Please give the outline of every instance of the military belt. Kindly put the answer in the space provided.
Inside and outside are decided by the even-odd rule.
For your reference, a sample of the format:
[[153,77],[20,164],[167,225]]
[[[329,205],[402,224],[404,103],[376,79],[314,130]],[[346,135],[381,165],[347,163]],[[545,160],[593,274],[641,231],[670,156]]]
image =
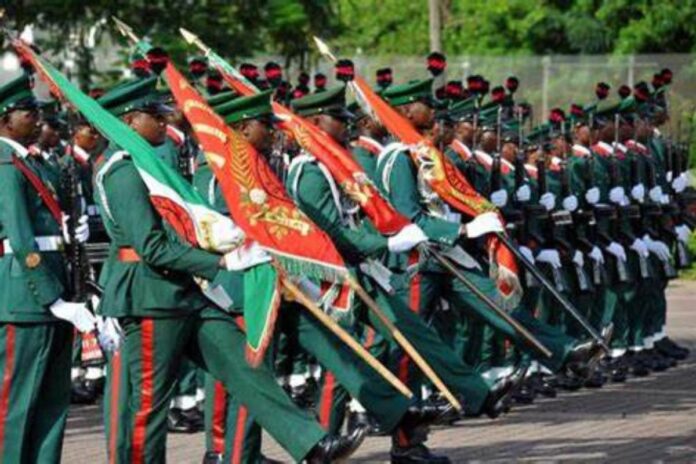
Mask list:
[[134,249],[130,247],[123,247],[118,249],[117,259],[121,262],[128,263],[135,263],[141,261],[140,257]]
[[[56,251],[64,251],[64,241],[62,237],[58,236],[40,236],[34,238],[39,251],[45,252]],[[9,239],[4,239],[0,244],[0,256],[8,255],[15,253],[10,243]]]

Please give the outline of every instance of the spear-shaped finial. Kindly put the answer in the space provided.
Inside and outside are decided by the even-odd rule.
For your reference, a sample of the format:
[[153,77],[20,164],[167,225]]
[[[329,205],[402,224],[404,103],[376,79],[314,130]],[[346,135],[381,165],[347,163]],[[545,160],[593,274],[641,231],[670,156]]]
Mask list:
[[319,37],[314,36],[313,38],[319,50],[319,52],[330,60],[335,63],[337,59],[333,53],[331,51],[329,47],[325,42],[318,38]]
[[120,33],[131,40],[136,43],[140,41],[139,37],[135,34],[132,28],[124,22],[112,15],[112,19],[116,25]]
[[188,30],[184,28],[179,28],[179,32],[187,43],[197,46],[204,54],[208,55],[212,50],[204,44],[198,36]]

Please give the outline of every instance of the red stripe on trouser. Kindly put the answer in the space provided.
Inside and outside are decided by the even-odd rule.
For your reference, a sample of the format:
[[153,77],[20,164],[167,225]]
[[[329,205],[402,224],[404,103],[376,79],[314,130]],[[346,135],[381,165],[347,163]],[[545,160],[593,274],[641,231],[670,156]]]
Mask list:
[[[409,290],[409,307],[411,311],[417,314],[420,312],[421,298],[421,281],[422,277],[420,273],[416,273],[410,281]],[[410,358],[404,353],[399,361],[398,376],[402,382],[407,383],[409,375]],[[398,429],[396,433],[397,443],[403,447],[408,446],[409,442],[408,438],[402,429]],[[409,256],[409,266],[416,265],[419,258],[417,251],[413,251]]]
[[111,372],[109,373],[111,377],[111,383],[110,414],[109,439],[109,463],[117,463],[117,443],[119,424],[119,409],[121,373],[121,353],[118,351],[114,353],[111,363]]
[[212,424],[212,439],[213,451],[219,454],[224,453],[225,421],[226,419],[227,393],[222,382],[216,380],[214,384],[213,399]]
[[15,350],[15,327],[10,324],[6,324],[6,332],[5,363],[2,381],[2,391],[0,394],[0,462],[4,453],[5,431],[6,422],[8,411],[10,394],[15,358],[14,354]]
[[319,420],[320,424],[324,429],[328,430],[330,423],[331,411],[333,404],[334,397],[335,377],[331,372],[326,372],[321,396],[319,412]]
[[241,464],[245,433],[245,427],[248,414],[247,408],[241,405],[238,409],[238,414],[236,424],[235,434],[233,444],[232,457],[231,464]]
[[141,364],[141,393],[140,407],[135,418],[135,424],[133,433],[132,456],[132,464],[141,464],[144,460],[144,454],[145,448],[148,418],[152,411],[153,401],[154,374],[153,370],[154,360],[154,320],[150,319],[143,319],[141,323],[141,355],[142,359]]

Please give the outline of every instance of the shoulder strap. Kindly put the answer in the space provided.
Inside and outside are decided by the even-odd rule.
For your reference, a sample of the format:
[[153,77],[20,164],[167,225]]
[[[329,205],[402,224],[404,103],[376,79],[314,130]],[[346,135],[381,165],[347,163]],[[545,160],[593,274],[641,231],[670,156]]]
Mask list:
[[0,137],[0,141],[4,142],[12,148],[16,154],[12,154],[12,163],[24,176],[37,193],[40,198],[58,224],[62,225],[62,211],[55,193],[51,191],[36,173],[35,173],[25,164],[24,160],[28,155],[28,149],[19,143],[11,139],[4,137]]
[[98,193],[102,203],[102,209],[111,221],[114,222],[113,217],[109,208],[107,198],[103,184],[103,179],[113,165],[117,162],[122,160],[128,156],[127,151],[119,150],[112,154],[103,164],[99,169],[95,177],[95,182],[97,193]]

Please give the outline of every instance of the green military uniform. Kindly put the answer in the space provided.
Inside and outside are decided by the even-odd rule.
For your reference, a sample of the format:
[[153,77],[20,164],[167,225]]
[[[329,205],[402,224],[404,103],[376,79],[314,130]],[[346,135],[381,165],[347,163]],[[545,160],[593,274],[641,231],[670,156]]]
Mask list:
[[[378,258],[387,252],[387,239],[377,233],[367,220],[355,222],[353,226],[347,227],[347,217],[341,201],[335,195],[341,196],[334,180],[320,163],[309,154],[304,153],[292,161],[286,185],[297,205],[322,229],[328,233],[349,265],[356,267],[367,258]],[[488,393],[488,387],[482,378],[461,361],[450,348],[446,346],[434,330],[426,326],[416,313],[411,311],[401,295],[390,295],[366,275],[356,269],[360,282],[376,301],[386,316],[390,318],[441,378],[444,383],[464,396],[466,406],[474,413],[480,412]],[[340,111],[344,104],[342,89],[333,89],[295,101],[292,106],[301,115],[329,113],[333,110]],[[393,344],[393,338],[374,315],[359,302],[355,300],[352,315],[358,320],[372,327]],[[412,384],[418,384],[418,377],[409,372],[413,365],[402,355],[399,365],[399,378]],[[334,408],[340,413],[343,408]],[[358,397],[363,405],[367,405]]]
[[[252,368],[244,361],[245,337],[228,313],[211,305],[193,282],[191,274],[213,281],[219,273],[220,256],[187,246],[165,231],[161,218],[150,203],[147,189],[129,156],[112,148],[106,152],[95,181],[100,209],[107,230],[112,240],[109,259],[105,267],[106,278],[100,310],[105,316],[118,319],[123,329],[122,368],[128,371],[128,387],[124,389],[120,406],[127,409],[128,437],[117,437],[116,455],[110,458],[119,462],[161,462],[165,460],[166,415],[181,357],[185,355],[222,381],[253,413],[261,425],[273,435],[295,460],[301,460],[326,434],[308,414],[298,410],[275,382],[267,367]],[[140,82],[105,95],[99,101],[107,108],[118,115],[153,104],[153,84]],[[295,430],[304,430],[303,434],[297,435]]]
[[[72,335],[72,326],[54,317],[48,307],[64,295],[67,289],[67,273],[60,246],[62,239],[61,225],[55,219],[27,176],[14,164],[13,159],[26,156],[26,149],[19,144],[4,138],[0,142],[0,285],[0,369],[3,373],[0,390],[0,461],[8,463],[59,462],[70,397],[70,366]],[[0,113],[4,114],[15,109],[36,108],[27,76],[23,76],[0,88]],[[26,159],[18,161],[47,188],[55,193],[58,187],[55,170],[43,168],[40,164],[30,163]]]
[[[397,145],[386,148],[378,160],[377,177],[381,189],[397,210],[420,226],[431,239],[445,246],[454,246],[459,239],[461,223],[431,214],[425,207],[421,189],[428,188],[420,181],[417,168],[411,159],[406,147]],[[419,269],[417,291],[420,295],[417,307],[419,311],[431,311],[437,299],[444,297],[455,309],[482,319],[502,333],[520,347],[525,347],[524,343],[509,325],[489,311],[460,281],[444,277],[446,271],[436,265],[427,263]],[[524,311],[513,311],[513,315],[526,325],[539,340],[555,354],[552,359],[543,361],[553,370],[558,370],[563,364],[566,357],[576,342],[573,338],[568,337],[549,326],[540,323]],[[396,106],[414,101],[425,93],[429,95],[428,83],[418,83],[392,87],[383,94],[391,104]],[[500,300],[495,284],[472,262],[469,268],[461,268],[462,272],[479,288],[495,299]]]

